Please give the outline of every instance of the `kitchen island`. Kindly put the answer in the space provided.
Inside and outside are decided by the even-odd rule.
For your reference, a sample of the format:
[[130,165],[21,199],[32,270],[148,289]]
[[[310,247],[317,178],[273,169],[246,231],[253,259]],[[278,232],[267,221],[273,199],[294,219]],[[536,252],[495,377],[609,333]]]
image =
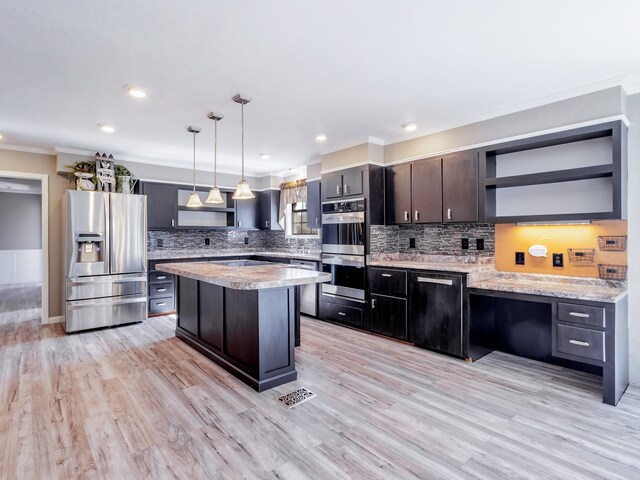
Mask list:
[[296,320],[299,314],[296,308],[299,285],[319,283],[331,280],[330,274],[302,269],[275,263],[247,260],[159,264],[157,270],[177,275],[177,307],[178,319],[176,330],[177,337],[256,390],[263,391],[297,379],[295,367],[295,340]]

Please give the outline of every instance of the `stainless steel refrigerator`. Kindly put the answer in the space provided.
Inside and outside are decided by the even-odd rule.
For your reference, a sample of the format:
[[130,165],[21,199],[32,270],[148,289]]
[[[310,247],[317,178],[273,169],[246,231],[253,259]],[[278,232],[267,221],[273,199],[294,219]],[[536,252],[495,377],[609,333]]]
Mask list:
[[64,253],[64,277],[65,331],[71,332],[140,321],[147,319],[147,289],[146,196],[141,195],[78,191],[67,190],[63,210],[65,218]]

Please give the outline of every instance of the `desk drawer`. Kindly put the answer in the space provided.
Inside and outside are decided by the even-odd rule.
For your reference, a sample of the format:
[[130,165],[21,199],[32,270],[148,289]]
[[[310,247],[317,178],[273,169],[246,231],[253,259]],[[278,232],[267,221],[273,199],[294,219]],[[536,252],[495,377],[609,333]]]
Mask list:
[[589,306],[587,305],[573,304],[558,302],[558,320],[569,322],[595,326],[604,328],[606,326],[605,309],[601,307]]
[[149,298],[155,298],[173,295],[174,291],[174,282],[170,281],[170,282],[159,283],[149,284]]
[[557,352],[562,354],[571,355],[604,362],[606,361],[605,354],[605,332],[601,331],[560,324],[556,324],[556,330]]
[[371,291],[391,295],[407,296],[407,271],[375,268],[369,268],[369,278]]

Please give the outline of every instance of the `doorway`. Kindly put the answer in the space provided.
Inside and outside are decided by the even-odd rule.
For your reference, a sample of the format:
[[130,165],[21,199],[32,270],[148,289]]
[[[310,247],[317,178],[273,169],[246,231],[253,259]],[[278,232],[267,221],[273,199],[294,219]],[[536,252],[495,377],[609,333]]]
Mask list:
[[48,323],[48,175],[0,172],[0,327],[23,322],[32,321],[39,323]]

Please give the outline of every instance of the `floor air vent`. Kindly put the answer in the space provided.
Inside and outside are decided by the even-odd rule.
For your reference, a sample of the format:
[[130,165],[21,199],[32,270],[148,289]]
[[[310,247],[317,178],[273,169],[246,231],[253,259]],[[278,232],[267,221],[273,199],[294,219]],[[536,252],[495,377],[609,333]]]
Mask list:
[[281,396],[277,397],[277,400],[281,402],[290,409],[296,406],[317,396],[316,394],[305,388],[299,388],[299,389]]

